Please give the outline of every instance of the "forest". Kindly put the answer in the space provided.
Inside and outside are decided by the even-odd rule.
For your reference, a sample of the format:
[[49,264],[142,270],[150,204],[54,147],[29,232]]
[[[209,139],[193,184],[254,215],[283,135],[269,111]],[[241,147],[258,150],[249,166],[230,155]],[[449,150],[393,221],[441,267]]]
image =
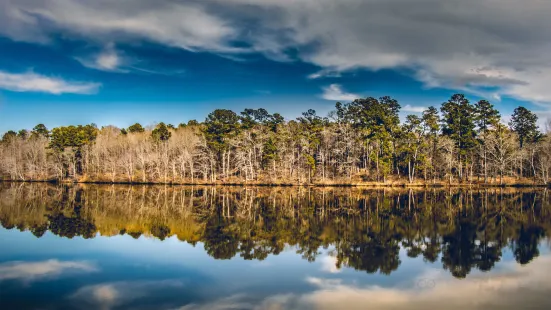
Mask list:
[[551,126],[540,131],[537,114],[523,107],[516,108],[507,124],[502,123],[500,113],[487,99],[472,103],[463,94],[455,94],[438,108],[430,107],[417,115],[407,115],[402,121],[399,116],[401,105],[391,97],[357,99],[348,103],[337,102],[334,110],[324,117],[310,109],[294,120],[287,120],[277,113],[271,114],[265,109],[246,109],[239,113],[224,109],[216,109],[201,122],[193,120],[177,125],[161,123],[147,126],[137,123],[127,128],[108,126],[99,128],[95,124],[57,127],[50,130],[41,123],[31,130],[7,131],[0,142],[0,178],[5,181],[46,181],[69,182],[195,184],[347,185],[452,185],[469,184],[492,185],[548,185],[551,166]]

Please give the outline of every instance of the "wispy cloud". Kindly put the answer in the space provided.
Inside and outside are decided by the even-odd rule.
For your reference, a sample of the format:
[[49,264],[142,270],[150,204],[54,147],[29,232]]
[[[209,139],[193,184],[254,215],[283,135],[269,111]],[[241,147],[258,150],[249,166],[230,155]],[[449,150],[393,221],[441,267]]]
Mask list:
[[337,101],[352,101],[359,98],[359,95],[358,95],[351,93],[345,92],[339,84],[332,84],[327,87],[324,87],[323,90],[322,98],[326,100]]
[[25,262],[17,261],[0,264],[0,281],[5,280],[11,280],[32,281],[44,278],[56,277],[68,272],[93,272],[98,270],[94,265],[87,262],[79,261],[61,261],[53,259],[55,260],[50,260],[38,262]]
[[127,68],[131,63],[128,58],[122,56],[113,43],[109,43],[102,49],[99,52],[97,51],[84,56],[77,56],[74,58],[86,67],[98,70],[116,72],[122,72],[126,73],[130,71]]
[[336,78],[341,77],[341,73],[337,71],[329,70],[322,70],[308,75],[307,78],[310,79],[329,78]]
[[426,107],[420,106],[413,106],[409,104],[408,104],[403,107],[402,106],[402,111],[405,112],[417,113],[421,113],[427,109]]
[[237,294],[239,295],[234,295],[217,300],[204,304],[190,304],[177,308],[172,310],[222,310],[245,309],[256,309],[254,303],[250,300],[251,298],[244,295]]
[[3,89],[18,92],[41,92],[55,94],[71,93],[76,94],[91,94],[96,93],[101,85],[100,83],[67,81],[59,78],[41,75],[33,72],[19,73],[12,73],[0,71],[0,89]]
[[99,68],[105,69],[108,70],[112,70],[117,69],[121,62],[120,58],[114,50],[107,50],[102,53],[97,57],[96,62]]

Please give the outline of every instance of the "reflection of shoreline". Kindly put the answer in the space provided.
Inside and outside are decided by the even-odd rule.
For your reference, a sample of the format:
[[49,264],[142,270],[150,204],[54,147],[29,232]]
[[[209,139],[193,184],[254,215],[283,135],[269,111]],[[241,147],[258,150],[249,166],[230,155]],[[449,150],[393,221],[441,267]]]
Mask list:
[[217,259],[228,259],[238,255],[244,259],[264,260],[267,256],[280,254],[286,247],[291,246],[307,261],[317,260],[320,247],[334,247],[334,260],[326,268],[331,272],[338,272],[342,266],[373,273],[390,274],[399,268],[401,261],[399,250],[404,249],[408,257],[420,257],[429,262],[439,262],[456,277],[464,278],[473,270],[490,270],[500,261],[503,249],[510,248],[518,263],[527,264],[539,255],[538,243],[551,232],[551,207],[546,189],[536,191],[503,189],[485,190],[469,190],[465,189],[416,191],[410,190],[385,190],[281,188],[243,188],[138,186],[134,187],[108,186],[55,186],[43,184],[13,184],[0,190],[0,222],[3,227],[30,231],[38,237],[49,231],[56,235],[69,238],[75,237],[94,238],[98,232],[104,236],[126,234],[133,237],[152,236],[161,240],[174,236],[180,240],[194,244],[202,242],[207,253]]

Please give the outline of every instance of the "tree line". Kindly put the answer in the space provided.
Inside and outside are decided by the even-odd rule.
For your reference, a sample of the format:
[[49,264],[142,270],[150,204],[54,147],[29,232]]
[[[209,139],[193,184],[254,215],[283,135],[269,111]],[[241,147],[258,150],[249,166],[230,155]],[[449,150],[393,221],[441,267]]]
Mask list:
[[239,113],[224,109],[218,109],[209,114],[202,123],[194,120],[176,125],[161,123],[147,128],[138,123],[126,128],[111,126],[98,128],[95,124],[59,127],[49,130],[42,123],[30,130],[10,131],[4,134],[0,143],[0,174],[6,180],[42,180],[126,183],[246,183],[281,184],[398,184],[451,184],[468,183],[491,184],[548,184],[551,165],[551,136],[548,130],[541,133],[537,125],[538,115],[524,107],[516,108],[507,125],[502,122],[500,113],[488,100],[481,100],[473,104],[463,94],[455,94],[439,108],[430,107],[418,115],[407,115],[402,123],[399,116],[401,105],[391,97],[357,99],[348,103],[337,102],[334,110],[324,117],[310,109],[294,120],[286,120],[278,113],[271,114],[265,109],[246,109]]

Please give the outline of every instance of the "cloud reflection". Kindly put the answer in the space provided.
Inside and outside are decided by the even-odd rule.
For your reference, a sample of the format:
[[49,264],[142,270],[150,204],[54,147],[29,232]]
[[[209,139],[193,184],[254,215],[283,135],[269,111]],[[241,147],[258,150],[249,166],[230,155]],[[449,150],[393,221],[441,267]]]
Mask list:
[[[359,310],[370,309],[384,310],[389,309],[425,309],[429,308],[440,309],[506,309],[549,308],[551,304],[548,297],[548,293],[551,289],[551,279],[544,270],[551,266],[551,255],[539,259],[526,266],[521,266],[512,261],[498,274],[472,276],[465,279],[457,279],[452,277],[444,271],[435,272],[431,268],[414,279],[405,286],[395,287],[383,287],[375,285],[364,287],[346,283],[342,280],[311,277],[305,280],[316,289],[304,295],[291,294],[271,296],[253,303],[248,296],[234,296],[202,305],[190,305],[180,308],[180,310],[224,309],[270,310],[291,309],[289,310],[308,309],[324,310],[335,309]],[[428,280],[435,284],[421,287],[416,285],[421,279]]]
[[36,262],[30,262],[14,261],[0,264],[0,281],[7,280],[13,280],[32,281],[44,278],[51,278],[60,276],[65,273],[72,272],[94,272],[98,270],[94,265],[88,262],[80,261],[61,261],[53,259],[51,260]]
[[183,287],[184,283],[178,280],[161,280],[159,281],[129,281],[111,282],[85,286],[79,289],[73,294],[69,296],[69,299],[77,303],[80,308],[101,309],[105,310],[114,308],[125,305],[127,306],[131,303],[141,298],[154,295],[169,288],[179,288]]

